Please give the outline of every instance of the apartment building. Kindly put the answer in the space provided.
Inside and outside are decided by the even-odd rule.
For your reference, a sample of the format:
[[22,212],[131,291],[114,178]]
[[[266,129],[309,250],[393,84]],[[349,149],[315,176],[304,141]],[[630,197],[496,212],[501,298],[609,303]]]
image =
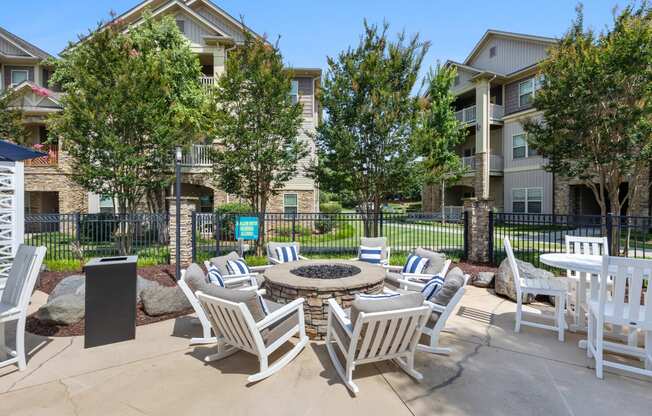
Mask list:
[[[0,68],[5,79],[0,84],[0,88],[12,87],[24,92],[16,104],[25,111],[29,128],[32,133],[31,144],[47,152],[48,156],[28,163],[25,168],[26,208],[28,213],[109,212],[113,210],[113,201],[100,195],[89,193],[74,183],[70,177],[70,160],[59,143],[46,146],[42,145],[48,137],[45,121],[48,114],[62,109],[57,100],[61,94],[48,82],[50,71],[42,62],[52,56],[3,29],[0,33]],[[202,67],[201,84],[209,88],[224,71],[229,50],[243,42],[245,31],[252,31],[209,0],[145,0],[116,18],[130,26],[138,25],[145,10],[149,10],[155,18],[162,16],[172,16],[181,32],[187,37],[191,48],[197,54]],[[286,184],[284,190],[269,202],[270,212],[313,212],[318,210],[318,190],[314,181],[305,174],[305,165],[315,155],[314,132],[320,120],[320,112],[314,94],[320,84],[321,70],[310,68],[292,68],[292,98],[303,105],[303,118],[300,136],[308,145],[311,154],[299,166],[300,174]],[[217,187],[212,180],[212,166],[209,149],[212,144],[212,138],[206,138],[205,144],[196,144],[184,154],[182,165],[182,195],[198,197],[197,210],[210,213],[217,205],[236,200]]]
[[[546,160],[529,146],[523,127],[524,121],[542,119],[542,112],[533,107],[533,100],[542,84],[539,65],[547,56],[547,50],[558,41],[552,38],[493,30],[488,30],[463,62],[448,61],[445,65],[455,67],[458,73],[451,91],[457,96],[455,103],[456,115],[466,128],[466,138],[456,148],[469,172],[456,184],[446,187],[443,197],[446,206],[462,206],[464,197],[492,198],[495,209],[503,212],[584,215],[601,213],[590,189],[579,181],[565,179],[544,170]],[[423,210],[439,212],[442,198],[441,186],[428,186],[423,189]],[[650,215],[650,192],[646,189],[638,207],[627,207],[627,213],[634,215]]]

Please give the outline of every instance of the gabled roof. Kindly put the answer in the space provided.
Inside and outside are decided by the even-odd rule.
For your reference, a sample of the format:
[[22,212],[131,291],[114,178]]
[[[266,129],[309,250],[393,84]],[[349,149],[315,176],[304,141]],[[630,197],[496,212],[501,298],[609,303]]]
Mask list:
[[201,3],[205,5],[217,13],[221,15],[226,19],[237,27],[244,31],[249,31],[253,35],[261,39],[265,39],[263,37],[247,26],[242,23],[241,21],[236,19],[223,9],[218,6],[210,0],[185,0],[187,5],[191,6],[196,3]]
[[488,29],[471,51],[470,53],[464,61],[464,65],[468,65],[470,62],[481,49],[488,40],[493,37],[499,37],[508,38],[552,45],[557,43],[558,39],[547,37],[504,31]]
[[13,34],[0,26],[0,36],[8,41],[31,56],[35,58],[43,59],[54,58],[53,56],[34,45],[19,37]]

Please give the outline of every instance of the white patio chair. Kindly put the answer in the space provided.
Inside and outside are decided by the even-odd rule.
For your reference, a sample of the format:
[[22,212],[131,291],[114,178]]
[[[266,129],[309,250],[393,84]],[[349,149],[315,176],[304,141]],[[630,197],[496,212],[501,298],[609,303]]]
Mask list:
[[391,253],[391,247],[388,246],[387,239],[386,237],[361,237],[357,256],[350,260],[356,261],[360,261],[360,247],[380,247],[382,250],[381,255],[380,264],[387,267],[390,263]]
[[[414,356],[421,332],[431,312],[427,305],[383,312],[368,313],[360,312],[354,325],[337,302],[333,299],[329,299],[329,308],[326,346],[333,364],[338,374],[348,388],[355,394],[359,393],[359,388],[353,381],[352,375],[356,365],[387,360],[393,360],[409,375],[417,380],[422,380],[422,375],[414,369]],[[335,344],[344,356],[344,365],[340,360],[335,349]]]
[[387,272],[385,279],[394,284],[399,288],[404,290],[421,291],[425,285],[426,282],[438,275],[445,277],[451,264],[451,259],[446,260],[441,270],[437,273],[422,273],[418,274],[414,273],[406,273],[402,272],[403,266],[385,266]]
[[[602,271],[600,276],[592,276],[589,310],[587,346],[587,356],[596,358],[596,376],[602,379],[604,366],[652,377],[652,296],[649,283],[652,272],[652,260],[637,259],[607,256],[603,256]],[[642,349],[637,344],[628,345],[605,341],[604,336],[605,324],[627,327],[633,332],[642,331],[645,335],[645,345]],[[634,356],[644,360],[644,368],[613,361],[606,360],[603,355],[604,349],[622,354]],[[613,277],[613,290],[609,293],[609,277]]]
[[[550,330],[558,332],[558,338],[563,343],[565,330],[567,326],[565,320],[565,309],[568,287],[566,281],[559,279],[525,279],[521,278],[509,238],[504,238],[504,245],[512,272],[517,300],[515,332],[520,332],[521,325]],[[555,306],[555,313],[553,317],[542,315],[542,317],[551,319],[555,325],[550,325],[524,320],[522,315],[526,313],[522,309],[522,303],[523,297],[531,294],[535,296],[538,295],[546,295],[554,298]]]
[[[257,288],[260,274],[260,271],[265,270],[260,266],[255,267],[249,267],[252,273],[246,274],[223,274],[222,277],[227,288],[244,287],[248,287]],[[208,270],[211,264],[210,260],[204,260],[204,267]]]
[[[14,258],[0,302],[0,358],[5,358],[0,363],[0,368],[8,365],[16,364],[21,372],[26,368],[25,337],[25,328],[28,305],[35,286],[46,251],[46,247],[36,247],[24,245],[20,245]],[[6,324],[13,321],[17,321],[15,339],[16,349],[12,350],[6,345],[5,336]]]
[[[582,330],[586,329],[586,316],[588,312],[587,303],[587,296],[588,283],[586,277],[578,273],[571,270],[567,270],[566,274],[569,286],[568,306],[573,312],[573,323],[570,327],[571,331]],[[608,241],[606,237],[588,237],[565,235],[565,249],[567,254],[600,255],[609,255]]]
[[[265,318],[256,322],[245,303],[237,303],[207,295],[201,292],[197,292],[197,298],[204,309],[215,333],[220,335],[217,337],[218,353],[206,356],[205,361],[210,362],[222,359],[232,354],[238,350],[242,350],[257,356],[260,364],[260,371],[248,377],[248,382],[255,382],[270,376],[288,364],[304,348],[308,341],[305,330],[303,305],[304,299],[300,298],[293,301],[268,314]],[[287,342],[297,334],[299,339],[292,349],[270,365],[269,356],[281,346]]]
[[[217,342],[217,338],[212,333],[212,328],[209,320],[193,291],[190,287],[186,279],[186,271],[185,269],[181,271],[181,277],[177,283],[191,305],[202,327],[202,337],[191,338],[190,345],[213,344]],[[254,285],[246,285],[239,287],[239,290],[256,290],[258,294],[262,295],[266,293],[263,289],[259,289]],[[236,282],[228,280],[224,282],[227,284]]]
[[300,254],[300,244],[297,242],[289,242],[285,243],[273,242],[268,242],[266,245],[266,251],[268,263],[271,265],[281,264],[283,262],[278,259],[276,252],[276,248],[279,247],[295,246],[297,251],[297,255],[299,260],[309,260]]

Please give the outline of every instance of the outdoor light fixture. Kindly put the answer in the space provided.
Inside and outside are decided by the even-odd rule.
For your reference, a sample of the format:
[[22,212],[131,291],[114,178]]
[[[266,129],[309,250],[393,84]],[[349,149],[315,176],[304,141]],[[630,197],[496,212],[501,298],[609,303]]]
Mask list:
[[175,154],[175,171],[176,181],[175,192],[176,214],[176,233],[175,256],[176,257],[175,264],[175,276],[178,281],[181,275],[180,254],[180,223],[181,219],[180,210],[181,177],[181,171],[182,151],[181,147],[177,147]]

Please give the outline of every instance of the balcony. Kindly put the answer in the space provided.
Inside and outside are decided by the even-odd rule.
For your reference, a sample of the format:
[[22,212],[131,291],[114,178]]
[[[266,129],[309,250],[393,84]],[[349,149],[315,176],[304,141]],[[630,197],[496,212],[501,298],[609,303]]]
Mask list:
[[[503,172],[503,157],[498,155],[493,155],[493,154],[489,156],[490,172]],[[463,166],[467,168],[470,172],[474,172],[476,169],[476,164],[477,162],[475,156],[470,156],[468,157],[463,157],[462,162]]]
[[24,164],[25,166],[38,167],[50,167],[58,165],[58,157],[59,155],[58,144],[38,144],[33,146],[35,150],[48,154],[45,156],[25,161]]
[[[456,112],[455,115],[457,119],[464,124],[468,124],[476,122],[476,104],[462,109]],[[490,104],[490,115],[491,121],[501,120],[504,115],[504,107],[500,105],[494,104]]]
[[184,152],[182,156],[181,166],[188,167],[208,167],[212,166],[212,145],[193,145],[190,150],[190,152]]
[[201,77],[200,78],[200,83],[202,87],[208,89],[214,86],[215,84],[215,78],[210,76],[203,76]]

